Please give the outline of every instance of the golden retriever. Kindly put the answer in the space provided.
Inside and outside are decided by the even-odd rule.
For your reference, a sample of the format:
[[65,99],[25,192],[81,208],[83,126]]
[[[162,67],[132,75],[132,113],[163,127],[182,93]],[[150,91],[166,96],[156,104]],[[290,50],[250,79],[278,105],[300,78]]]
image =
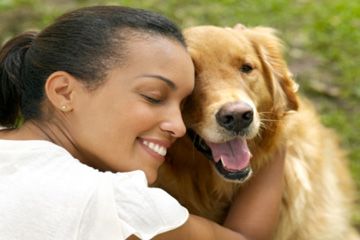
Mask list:
[[177,141],[168,153],[168,161],[160,170],[159,178],[156,184],[163,188],[179,200],[192,213],[203,216],[221,223],[236,192],[248,178],[266,164],[271,164],[270,155],[286,141],[287,151],[285,166],[285,186],[282,198],[281,217],[274,240],[341,240],[360,239],[350,225],[351,205],[353,194],[353,183],[348,169],[345,155],[335,134],[321,124],[318,116],[310,102],[297,94],[297,85],[293,80],[282,54],[282,44],[273,29],[264,27],[247,28],[241,25],[231,28],[226,28],[211,26],[192,27],[183,31],[196,69],[196,79],[194,92],[185,103],[183,112],[184,120],[189,130],[188,135]]

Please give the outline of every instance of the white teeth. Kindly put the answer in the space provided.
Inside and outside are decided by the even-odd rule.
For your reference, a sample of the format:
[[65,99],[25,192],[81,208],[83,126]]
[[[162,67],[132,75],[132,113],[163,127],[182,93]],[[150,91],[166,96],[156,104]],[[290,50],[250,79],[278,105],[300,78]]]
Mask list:
[[162,156],[165,156],[167,152],[167,149],[164,147],[154,143],[153,142],[143,141],[143,144],[147,146],[148,148]]

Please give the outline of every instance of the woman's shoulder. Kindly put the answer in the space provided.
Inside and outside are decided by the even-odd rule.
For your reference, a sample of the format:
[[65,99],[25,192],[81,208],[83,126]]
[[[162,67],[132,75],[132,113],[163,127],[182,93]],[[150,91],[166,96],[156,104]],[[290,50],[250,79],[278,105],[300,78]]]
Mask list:
[[51,226],[58,226],[64,230],[61,234],[57,239],[64,239],[76,232],[82,217],[82,213],[98,187],[99,178],[96,170],[83,166],[65,150],[51,143],[44,141],[18,141],[0,140],[0,192],[5,193],[0,195],[0,212],[2,212],[2,220],[3,226],[14,226],[14,228],[4,229],[0,228],[0,232],[5,230],[5,236],[15,236],[12,234],[25,234],[31,236],[28,238],[40,239],[38,235],[34,236],[35,232],[30,233],[26,233],[26,229],[31,229],[35,224],[39,230],[38,234],[59,234],[61,233]]
[[3,159],[10,159],[13,161],[16,159],[20,160],[29,157],[31,157],[35,159],[39,159],[43,157],[46,158],[46,156],[58,156],[59,154],[63,156],[71,157],[70,153],[69,153],[63,148],[51,142],[43,140],[14,140],[0,139],[0,154]]
[[[89,196],[97,187],[101,174],[96,170],[81,163],[63,148],[50,142],[37,140],[17,141],[19,140],[0,140],[0,186],[13,186],[6,189],[14,195],[22,195],[25,193],[32,197],[35,201],[50,201],[48,202],[61,201],[83,201],[85,195]],[[41,195],[43,199],[35,199]]]

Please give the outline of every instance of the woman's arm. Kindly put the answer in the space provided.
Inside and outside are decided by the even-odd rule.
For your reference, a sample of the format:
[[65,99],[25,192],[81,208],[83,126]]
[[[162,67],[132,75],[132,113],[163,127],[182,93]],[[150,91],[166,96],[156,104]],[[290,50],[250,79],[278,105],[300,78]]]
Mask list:
[[[229,240],[248,240],[244,237],[241,234],[224,227],[216,223],[201,217],[193,215],[190,215],[187,221],[180,227],[170,231],[160,234],[153,238],[155,240],[170,240],[168,239],[175,240],[220,240],[224,239]],[[128,240],[137,240],[138,238],[132,235]]]
[[153,239],[160,240],[178,240],[176,239],[182,240],[186,239],[193,240],[218,240],[222,239],[231,240],[248,240],[244,236],[237,232],[233,231],[207,219],[193,215],[190,215],[186,223],[180,227],[174,230],[158,235]]
[[249,239],[258,240],[272,239],[280,216],[280,207],[284,185],[284,165],[286,153],[285,147],[276,151],[271,162],[253,176],[245,186],[241,190],[236,197],[225,221],[224,226],[241,233]]

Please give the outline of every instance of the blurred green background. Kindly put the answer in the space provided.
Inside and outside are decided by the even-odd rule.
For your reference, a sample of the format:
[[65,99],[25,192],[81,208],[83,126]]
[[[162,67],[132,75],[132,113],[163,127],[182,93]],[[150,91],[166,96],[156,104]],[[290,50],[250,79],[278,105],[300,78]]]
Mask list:
[[[195,1],[189,0],[148,0],[144,1],[138,0],[127,1],[67,0],[0,0],[0,42],[24,30],[31,29],[40,29],[64,12],[80,7],[98,4],[117,4],[148,9],[162,13],[183,27],[207,24],[223,26],[232,26],[239,22],[249,26],[263,25],[275,28],[280,31],[280,37],[284,40],[287,47],[286,55],[290,68],[295,75],[296,81],[301,85],[300,92],[313,99],[321,115],[324,124],[334,128],[342,138],[343,147],[348,150],[352,172],[360,193],[360,67],[357,67],[360,63],[360,0],[295,0],[291,1],[281,0],[224,0],[220,1],[202,0]],[[354,221],[360,230],[360,201],[354,215]]]

